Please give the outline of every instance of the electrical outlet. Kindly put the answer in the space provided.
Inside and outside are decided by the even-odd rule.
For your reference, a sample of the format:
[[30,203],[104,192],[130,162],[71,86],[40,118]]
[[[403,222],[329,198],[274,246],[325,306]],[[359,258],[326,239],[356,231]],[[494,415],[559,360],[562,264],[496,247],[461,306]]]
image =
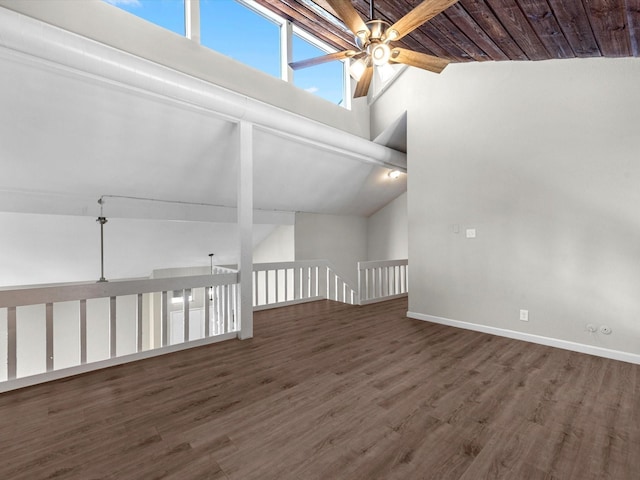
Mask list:
[[519,319],[522,321],[528,322],[529,320],[529,314],[528,310],[521,309]]

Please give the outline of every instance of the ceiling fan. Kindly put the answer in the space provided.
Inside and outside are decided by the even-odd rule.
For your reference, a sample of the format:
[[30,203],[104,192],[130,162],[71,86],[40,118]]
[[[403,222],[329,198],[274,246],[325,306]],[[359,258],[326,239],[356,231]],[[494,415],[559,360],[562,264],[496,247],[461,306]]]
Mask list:
[[459,0],[425,0],[392,25],[382,20],[373,19],[374,5],[370,0],[370,20],[365,23],[349,0],[324,0],[355,35],[355,41],[359,50],[346,50],[288,64],[294,70],[296,70],[336,60],[351,58],[350,74],[358,82],[354,94],[355,98],[367,95],[374,71],[374,66],[381,67],[390,63],[400,63],[439,73],[448,65],[448,60],[402,48],[393,46],[393,42],[397,41]]

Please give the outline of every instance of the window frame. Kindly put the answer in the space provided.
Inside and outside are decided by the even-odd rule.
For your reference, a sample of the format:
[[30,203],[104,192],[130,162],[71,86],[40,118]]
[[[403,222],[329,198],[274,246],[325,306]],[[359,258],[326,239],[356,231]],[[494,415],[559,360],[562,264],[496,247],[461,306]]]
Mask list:
[[[295,86],[294,81],[295,73],[288,65],[293,59],[293,35],[297,35],[319,49],[327,53],[336,53],[338,50],[319,39],[308,32],[259,4],[254,0],[234,0],[280,26],[280,64],[281,79]],[[349,60],[343,60],[342,75],[343,105],[337,105],[351,111],[351,81],[346,62]],[[185,4],[191,1],[196,1],[199,3],[200,0],[185,0]]]
[[[321,50],[327,53],[334,53],[339,51],[339,50],[325,43],[321,40],[299,27],[293,24],[292,35],[296,35]],[[339,60],[343,64],[342,73],[343,105],[338,105],[351,111],[351,79],[347,65],[347,60]],[[289,41],[292,48],[292,37]],[[290,82],[293,83],[293,75]],[[292,61],[292,58],[288,61]]]
[[[295,72],[289,67],[289,63],[293,61],[293,36],[296,35],[322,51],[329,53],[336,53],[337,49],[329,45],[303,29],[293,24],[288,20],[275,13],[253,0],[233,0],[241,6],[250,10],[278,27],[280,32],[279,38],[280,62],[280,79],[294,86],[294,78]],[[200,0],[183,0],[184,12],[184,37],[201,45],[201,27]],[[348,110],[352,109],[351,91],[352,87],[348,66],[349,59],[339,60],[342,64],[342,79],[343,103],[337,105]],[[115,8],[120,8],[116,5],[111,4]],[[331,102],[323,98],[324,101]],[[215,49],[207,46],[206,48]]]

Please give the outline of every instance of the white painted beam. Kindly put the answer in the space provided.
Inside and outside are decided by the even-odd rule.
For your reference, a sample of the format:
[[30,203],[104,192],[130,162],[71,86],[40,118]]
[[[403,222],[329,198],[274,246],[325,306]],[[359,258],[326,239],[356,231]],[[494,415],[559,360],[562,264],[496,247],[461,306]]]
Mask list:
[[372,163],[402,170],[406,170],[406,155],[363,138],[223,88],[206,81],[100,43],[6,9],[0,8],[0,55],[47,68],[59,69],[64,75],[75,75],[109,83],[173,101],[230,121],[244,120],[269,130],[284,132],[289,136],[315,144],[321,144],[348,157],[367,163]]

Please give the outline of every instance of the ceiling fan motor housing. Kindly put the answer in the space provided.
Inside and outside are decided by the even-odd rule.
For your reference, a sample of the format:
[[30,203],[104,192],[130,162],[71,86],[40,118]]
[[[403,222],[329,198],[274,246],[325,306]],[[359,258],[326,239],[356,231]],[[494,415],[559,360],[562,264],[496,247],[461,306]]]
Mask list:
[[369,34],[365,31],[360,31],[356,33],[355,38],[356,44],[361,50],[365,50],[370,43],[379,43],[384,42],[384,34],[390,26],[390,24],[382,20],[372,20],[365,23],[369,29]]

